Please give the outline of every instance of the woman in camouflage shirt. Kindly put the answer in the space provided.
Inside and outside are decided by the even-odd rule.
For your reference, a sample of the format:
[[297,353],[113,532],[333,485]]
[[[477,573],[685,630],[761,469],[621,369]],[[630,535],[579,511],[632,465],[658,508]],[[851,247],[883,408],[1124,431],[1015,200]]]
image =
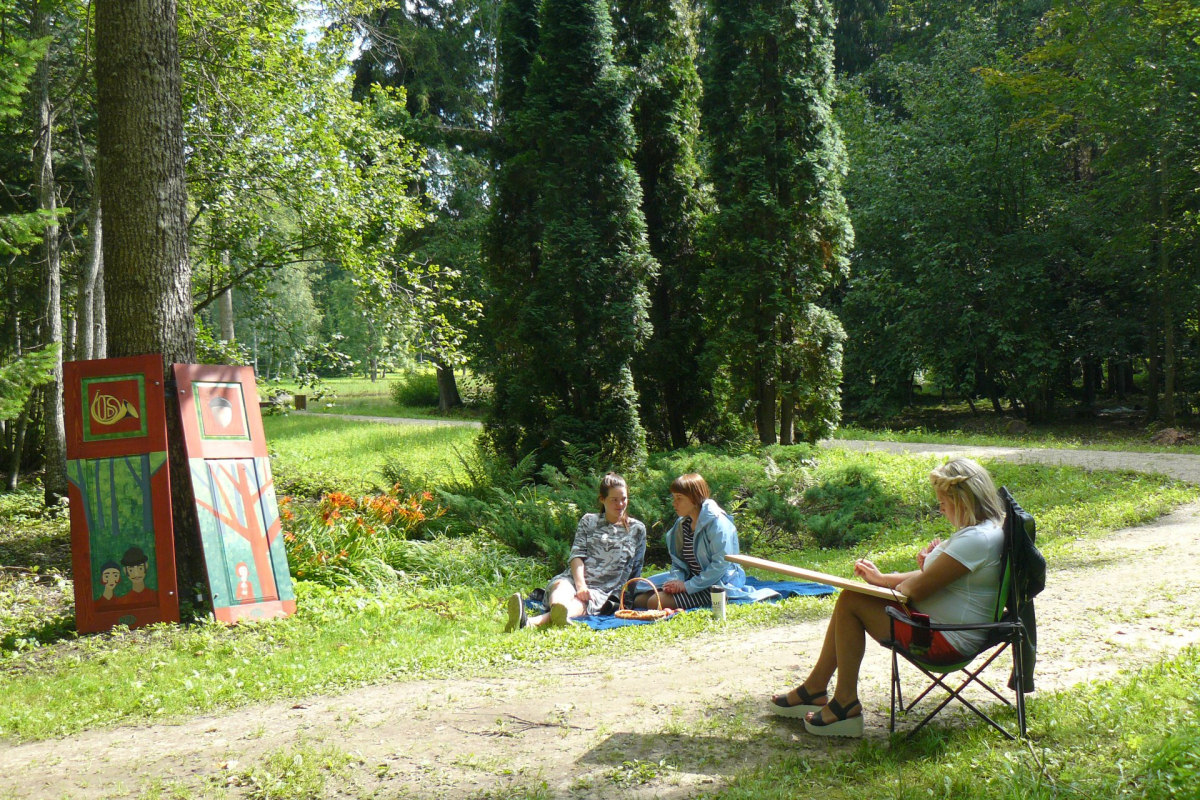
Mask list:
[[509,598],[507,631],[550,624],[564,626],[569,618],[611,612],[619,601],[619,593],[629,578],[640,577],[645,555],[646,529],[643,523],[627,515],[628,495],[626,481],[617,473],[607,473],[600,483],[599,498],[603,512],[586,514],[579,522],[570,556],[568,569],[551,579],[546,590],[549,612],[530,618],[524,610],[524,600],[519,592]]

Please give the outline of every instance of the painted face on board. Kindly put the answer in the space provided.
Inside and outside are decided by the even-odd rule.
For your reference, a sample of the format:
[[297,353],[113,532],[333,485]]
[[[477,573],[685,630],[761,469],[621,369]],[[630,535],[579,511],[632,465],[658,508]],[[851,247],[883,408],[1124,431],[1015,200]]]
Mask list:
[[248,567],[245,563],[239,563],[236,568],[237,575],[241,581],[247,581],[249,572]]
[[127,566],[126,569],[129,579],[136,584],[144,581],[148,568],[148,564],[144,563],[139,565]]
[[120,570],[111,567],[102,571],[101,578],[102,584],[109,588],[114,588],[119,584],[121,577]]

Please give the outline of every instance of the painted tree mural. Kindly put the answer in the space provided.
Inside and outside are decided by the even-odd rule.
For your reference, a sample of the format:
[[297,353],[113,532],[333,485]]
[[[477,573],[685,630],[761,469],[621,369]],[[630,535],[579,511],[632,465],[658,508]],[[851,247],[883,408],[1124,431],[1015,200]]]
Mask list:
[[191,471],[214,607],[219,609],[241,604],[294,600],[281,536],[281,524],[268,462],[265,457],[239,459],[191,459]]

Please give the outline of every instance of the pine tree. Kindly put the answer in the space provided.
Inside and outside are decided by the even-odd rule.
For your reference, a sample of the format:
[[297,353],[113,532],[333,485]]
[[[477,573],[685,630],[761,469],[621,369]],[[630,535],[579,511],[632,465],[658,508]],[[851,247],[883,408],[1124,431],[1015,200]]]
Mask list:
[[629,467],[645,460],[645,437],[639,421],[632,372],[633,354],[648,332],[646,283],[657,268],[648,250],[638,180],[632,159],[634,147],[627,89],[612,56],[613,29],[607,5],[599,0],[545,0],[541,6],[539,47],[526,85],[524,130],[536,138],[535,158],[538,195],[534,211],[541,227],[539,261],[526,289],[523,305],[506,321],[514,327],[518,356],[502,366],[503,401],[511,424],[519,431],[515,453],[536,450],[547,463],[561,463],[570,451],[563,443],[591,452],[607,465]]
[[499,453],[518,458],[523,455],[523,426],[519,412],[528,389],[522,385],[522,376],[535,357],[531,344],[521,339],[514,323],[524,305],[529,288],[539,271],[541,227],[535,214],[538,191],[534,152],[537,144],[526,123],[526,88],[539,41],[538,0],[505,0],[500,8],[497,33],[496,166],[492,178],[491,219],[484,248],[482,300],[484,313],[479,332],[480,365],[491,375],[494,392],[486,427],[489,437]]
[[642,420],[653,442],[678,448],[687,445],[688,435],[702,425],[712,406],[711,386],[699,364],[704,341],[699,286],[702,265],[697,253],[698,229],[708,209],[698,158],[701,84],[696,67],[697,50],[693,15],[686,0],[624,0],[618,15],[619,58],[633,71],[636,93],[631,114],[637,141],[635,160],[641,184],[650,251],[661,267],[651,291],[650,318],[653,334],[635,360],[635,379],[639,394]]
[[[816,347],[831,351],[840,347],[841,333],[834,318],[814,307],[824,291],[845,275],[852,230],[840,188],[845,169],[844,149],[830,108],[834,97],[832,13],[827,0],[714,0],[706,57],[704,120],[711,144],[711,171],[718,208],[712,227],[713,266],[705,283],[710,317],[719,327],[714,346],[725,358],[736,388],[750,398],[762,443],[776,442],[777,407],[781,409],[782,440],[791,442],[795,407],[810,408],[810,397],[821,396],[825,425],[802,419],[801,427],[807,439],[818,437],[838,415],[836,396],[840,357],[832,352],[796,358],[793,354]],[[832,409],[825,388],[834,388]]]

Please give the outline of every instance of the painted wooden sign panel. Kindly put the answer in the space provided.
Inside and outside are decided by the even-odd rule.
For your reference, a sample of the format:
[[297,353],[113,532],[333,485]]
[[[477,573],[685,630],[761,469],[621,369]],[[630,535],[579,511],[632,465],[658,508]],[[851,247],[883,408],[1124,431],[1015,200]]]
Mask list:
[[207,573],[217,619],[229,623],[248,618],[264,618],[294,613],[295,599],[282,536],[282,525],[272,479],[253,372],[249,367],[174,364],[174,370],[180,402],[192,484],[195,496]]
[[120,624],[137,627],[157,622],[179,620],[172,525],[162,362],[160,355],[64,363],[64,398],[74,586],[78,631],[99,632]]

